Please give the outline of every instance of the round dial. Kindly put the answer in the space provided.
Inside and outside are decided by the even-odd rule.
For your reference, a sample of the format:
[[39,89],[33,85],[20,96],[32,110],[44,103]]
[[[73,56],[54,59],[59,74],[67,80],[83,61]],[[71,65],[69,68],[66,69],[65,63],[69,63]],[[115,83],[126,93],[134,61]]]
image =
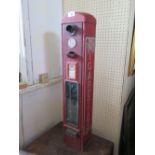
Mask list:
[[68,47],[70,48],[74,48],[76,45],[76,40],[73,38],[69,38],[68,43]]

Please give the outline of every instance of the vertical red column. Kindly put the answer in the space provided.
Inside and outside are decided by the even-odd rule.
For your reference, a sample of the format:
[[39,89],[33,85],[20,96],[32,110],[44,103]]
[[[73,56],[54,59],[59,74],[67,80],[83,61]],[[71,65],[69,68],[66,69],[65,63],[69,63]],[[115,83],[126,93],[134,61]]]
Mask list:
[[93,91],[94,67],[95,38],[96,22],[95,18],[91,15],[86,13],[75,12],[71,12],[66,16],[64,16],[62,20],[62,60],[63,82],[63,107],[64,141],[70,145],[78,149],[83,150],[84,146],[91,136],[92,116]]

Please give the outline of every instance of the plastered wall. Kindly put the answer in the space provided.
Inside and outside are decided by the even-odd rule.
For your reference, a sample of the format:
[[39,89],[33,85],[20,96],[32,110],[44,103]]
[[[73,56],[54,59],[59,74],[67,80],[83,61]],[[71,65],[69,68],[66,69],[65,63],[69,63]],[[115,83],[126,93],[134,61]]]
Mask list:
[[124,73],[123,89],[122,96],[122,106],[123,106],[127,99],[132,89],[135,85],[135,75],[129,76],[128,75],[128,71],[130,56],[130,51],[132,43],[132,36],[134,29],[133,24],[134,26],[134,19],[135,15],[134,17],[135,13],[134,9],[135,7],[135,1],[131,1],[131,7],[130,11],[129,24],[128,37],[127,48],[126,57],[126,61]]
[[60,44],[61,38],[61,27],[62,7],[62,1],[60,0],[24,0],[22,1],[27,1],[28,5],[27,6],[29,17],[30,40],[31,44],[30,46],[32,53],[32,65],[34,82],[38,82],[38,78],[39,74],[47,72],[48,73],[50,78],[57,77],[55,76],[60,76],[61,72],[61,42]]
[[19,100],[19,143],[21,148],[27,145],[47,130],[52,127],[56,124],[60,122],[62,118],[61,117],[61,113],[62,109],[61,104],[62,103],[61,96],[61,86],[61,82],[59,82],[52,85],[32,91],[25,93],[21,94]]
[[[61,27],[62,5],[62,0],[22,0],[24,12],[27,12],[26,17],[24,23],[29,23],[25,25],[28,26],[30,36],[25,33],[25,37],[29,37],[30,43],[24,45],[28,48],[25,49],[30,49],[32,53],[32,62],[33,74],[34,82],[38,82],[38,75],[45,72],[49,74],[50,79],[61,75],[61,45],[60,41],[61,33]],[[19,101],[19,139],[20,147],[24,146],[28,144],[37,137],[51,127],[58,123],[62,120],[62,93],[61,82],[57,82],[59,83],[42,88],[28,92],[20,94]]]
[[130,12],[134,12],[134,0],[80,0],[76,1],[70,0],[63,0],[63,12],[65,13],[72,10],[78,11],[82,11],[87,12],[92,14],[96,17],[97,21],[96,43],[95,60],[95,75],[94,84],[93,117],[93,132],[98,135],[102,136],[114,142],[115,145],[114,154],[117,155],[122,116],[123,106],[125,102],[132,87],[134,87],[134,77],[128,78],[127,75],[127,68],[130,50],[131,36],[131,29],[133,21],[133,14]]

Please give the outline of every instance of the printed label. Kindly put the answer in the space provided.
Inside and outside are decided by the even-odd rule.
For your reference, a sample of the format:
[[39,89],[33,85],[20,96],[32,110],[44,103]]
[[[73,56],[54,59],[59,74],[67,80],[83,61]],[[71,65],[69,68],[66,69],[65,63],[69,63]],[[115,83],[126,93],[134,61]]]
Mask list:
[[71,79],[75,79],[75,64],[69,64],[69,78]]
[[85,125],[84,130],[84,135],[89,133],[90,129],[91,131],[92,117],[92,107],[93,91],[93,77],[94,61],[95,44],[95,38],[93,37],[86,37],[85,42],[86,43],[85,50],[86,53],[85,58],[85,86],[84,90],[85,94],[84,99],[84,107],[85,111],[84,118]]

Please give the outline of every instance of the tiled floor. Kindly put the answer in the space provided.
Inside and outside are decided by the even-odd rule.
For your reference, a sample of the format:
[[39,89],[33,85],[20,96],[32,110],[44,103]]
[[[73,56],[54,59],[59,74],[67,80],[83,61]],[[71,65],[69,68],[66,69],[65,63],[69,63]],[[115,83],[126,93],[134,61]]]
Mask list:
[[[62,123],[60,123],[37,139],[24,149],[24,151],[37,154],[38,155],[112,155],[113,149],[113,143],[97,136],[93,135],[88,144],[85,148],[83,152],[78,151],[69,146],[64,143],[63,138],[63,132]],[[32,154],[20,154],[23,155],[34,155]]]

